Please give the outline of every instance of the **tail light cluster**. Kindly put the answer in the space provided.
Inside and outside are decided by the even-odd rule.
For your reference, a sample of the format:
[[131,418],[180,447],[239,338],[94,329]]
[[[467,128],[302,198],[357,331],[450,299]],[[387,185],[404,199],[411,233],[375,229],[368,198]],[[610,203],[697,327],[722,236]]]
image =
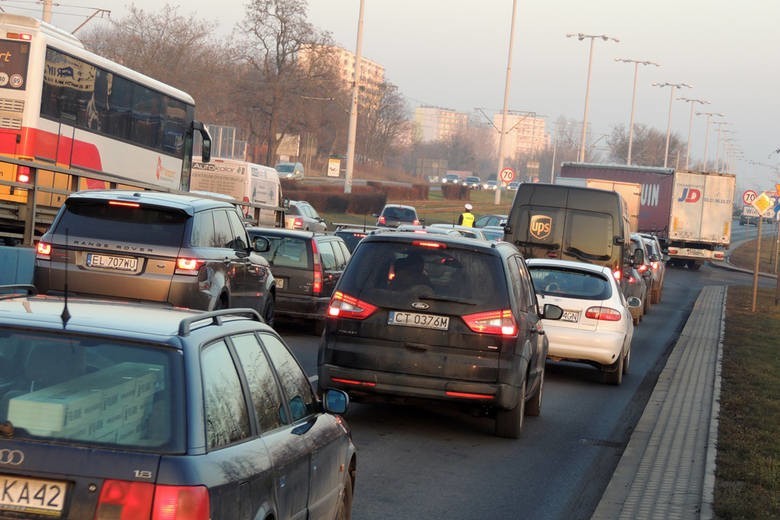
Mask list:
[[30,168],[26,166],[18,166],[17,170],[16,181],[22,183],[30,183],[31,179],[32,179],[31,172]]
[[194,258],[179,257],[176,261],[175,275],[176,274],[193,276],[197,276],[200,272],[201,267],[206,263],[202,260]]
[[641,264],[637,269],[639,273],[643,273],[647,271],[648,269],[648,265],[646,264]]
[[725,258],[725,253],[722,251],[714,251],[713,254],[713,259],[716,260],[724,260]]
[[51,260],[52,246],[51,244],[45,242],[39,241],[36,245],[36,259],[47,260]]
[[312,291],[315,296],[319,296],[322,290],[323,277],[323,273],[322,264],[321,264],[317,245],[316,241],[312,240],[313,268],[314,266]]
[[332,297],[327,311],[329,317],[340,318],[347,318],[361,320],[365,319],[372,315],[378,308],[373,305],[338,291],[335,291]]
[[518,327],[511,310],[497,310],[472,314],[463,316],[463,320],[470,329],[477,333],[498,335],[508,337],[513,337],[517,335],[518,331]]
[[595,306],[587,309],[585,314],[586,318],[604,321],[620,321],[622,317],[621,311],[607,307]]
[[619,269],[614,269],[612,273],[616,281],[620,282],[620,281],[622,277],[622,271]]
[[291,228],[295,230],[302,230],[304,227],[303,217],[295,217],[292,219],[292,223]]
[[152,520],[209,520],[210,506],[207,488],[202,486],[173,486],[159,485],[143,482],[133,482],[117,480],[106,480],[103,485],[96,510],[95,520],[135,520],[141,518],[148,518]]

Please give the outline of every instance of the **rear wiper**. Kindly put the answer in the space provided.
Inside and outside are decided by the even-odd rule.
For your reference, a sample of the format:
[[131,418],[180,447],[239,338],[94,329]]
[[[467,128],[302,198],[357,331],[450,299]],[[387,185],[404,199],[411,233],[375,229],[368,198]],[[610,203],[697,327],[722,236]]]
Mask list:
[[457,303],[468,305],[477,305],[477,302],[476,302],[462,298],[451,297],[433,296],[423,295],[418,297],[418,299],[424,300],[444,302]]

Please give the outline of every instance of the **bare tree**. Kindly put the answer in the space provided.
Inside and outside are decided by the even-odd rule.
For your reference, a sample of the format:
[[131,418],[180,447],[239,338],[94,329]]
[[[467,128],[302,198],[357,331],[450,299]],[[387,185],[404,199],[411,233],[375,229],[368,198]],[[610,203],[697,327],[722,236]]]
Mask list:
[[[634,130],[632,145],[632,163],[637,165],[650,166],[663,166],[666,146],[666,133],[646,125],[636,124]],[[616,125],[606,141],[610,149],[609,160],[616,163],[625,163],[627,157],[628,143],[627,132],[624,125]],[[681,153],[684,159],[685,143],[675,134],[671,134],[669,148],[669,165],[674,166],[677,158]]]
[[380,86],[379,95],[371,102],[358,111],[362,125],[358,126],[359,147],[365,159],[379,164],[383,164],[391,150],[398,149],[399,139],[409,133],[409,122],[407,105],[397,86],[386,82]]

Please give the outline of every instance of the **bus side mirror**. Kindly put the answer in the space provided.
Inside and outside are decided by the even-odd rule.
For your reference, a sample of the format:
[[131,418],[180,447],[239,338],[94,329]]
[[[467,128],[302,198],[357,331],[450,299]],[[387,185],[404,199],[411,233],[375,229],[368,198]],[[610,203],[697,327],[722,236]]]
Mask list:
[[194,131],[198,131],[201,136],[202,141],[201,152],[201,158],[202,162],[206,163],[210,161],[211,153],[211,138],[209,133],[205,125],[201,122],[197,121],[193,121],[192,125]]

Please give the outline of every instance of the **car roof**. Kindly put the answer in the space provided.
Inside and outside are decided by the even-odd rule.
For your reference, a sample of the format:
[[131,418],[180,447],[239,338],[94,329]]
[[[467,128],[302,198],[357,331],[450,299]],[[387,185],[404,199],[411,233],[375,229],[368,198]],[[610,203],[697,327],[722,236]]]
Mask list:
[[284,228],[272,228],[251,226],[246,228],[249,234],[253,234],[251,233],[273,236],[283,236],[301,238],[301,239],[312,238],[316,235],[322,235],[322,233],[318,233],[311,231],[295,230]]
[[398,204],[385,204],[384,208],[401,208],[408,209],[416,211],[416,209],[414,206]]
[[572,269],[604,274],[611,274],[611,271],[609,267],[582,262],[554,259],[535,258],[531,259],[527,259],[525,263],[529,266],[554,267]]
[[[93,334],[125,338],[131,340],[164,343],[170,346],[180,346],[182,342],[180,337],[188,335],[193,330],[214,320],[213,316],[218,314],[224,317],[220,321],[229,321],[228,315],[243,315],[247,318],[251,312],[259,320],[259,315],[251,309],[229,309],[207,313],[196,310],[159,304],[83,298],[70,296],[67,300],[67,320],[63,325],[63,315],[65,307],[65,297],[58,296],[31,294],[0,297],[0,326],[11,327],[20,327],[26,330],[46,330],[52,332],[63,332]],[[244,319],[245,325],[252,324],[256,328],[262,325],[260,321]],[[183,322],[193,324],[183,329]]]
[[505,246],[512,247],[507,243],[494,242],[473,238],[465,237],[459,234],[446,234],[434,233],[424,234],[407,231],[398,231],[390,233],[369,234],[362,241],[368,243],[377,241],[390,242],[407,243],[411,241],[423,241],[431,243],[441,243],[447,245],[477,249],[483,252],[491,253],[497,251]]
[[191,209],[198,210],[219,207],[234,209],[234,205],[227,201],[201,197],[196,194],[180,194],[135,190],[84,190],[69,195],[68,200],[120,200],[153,204],[185,210]]

